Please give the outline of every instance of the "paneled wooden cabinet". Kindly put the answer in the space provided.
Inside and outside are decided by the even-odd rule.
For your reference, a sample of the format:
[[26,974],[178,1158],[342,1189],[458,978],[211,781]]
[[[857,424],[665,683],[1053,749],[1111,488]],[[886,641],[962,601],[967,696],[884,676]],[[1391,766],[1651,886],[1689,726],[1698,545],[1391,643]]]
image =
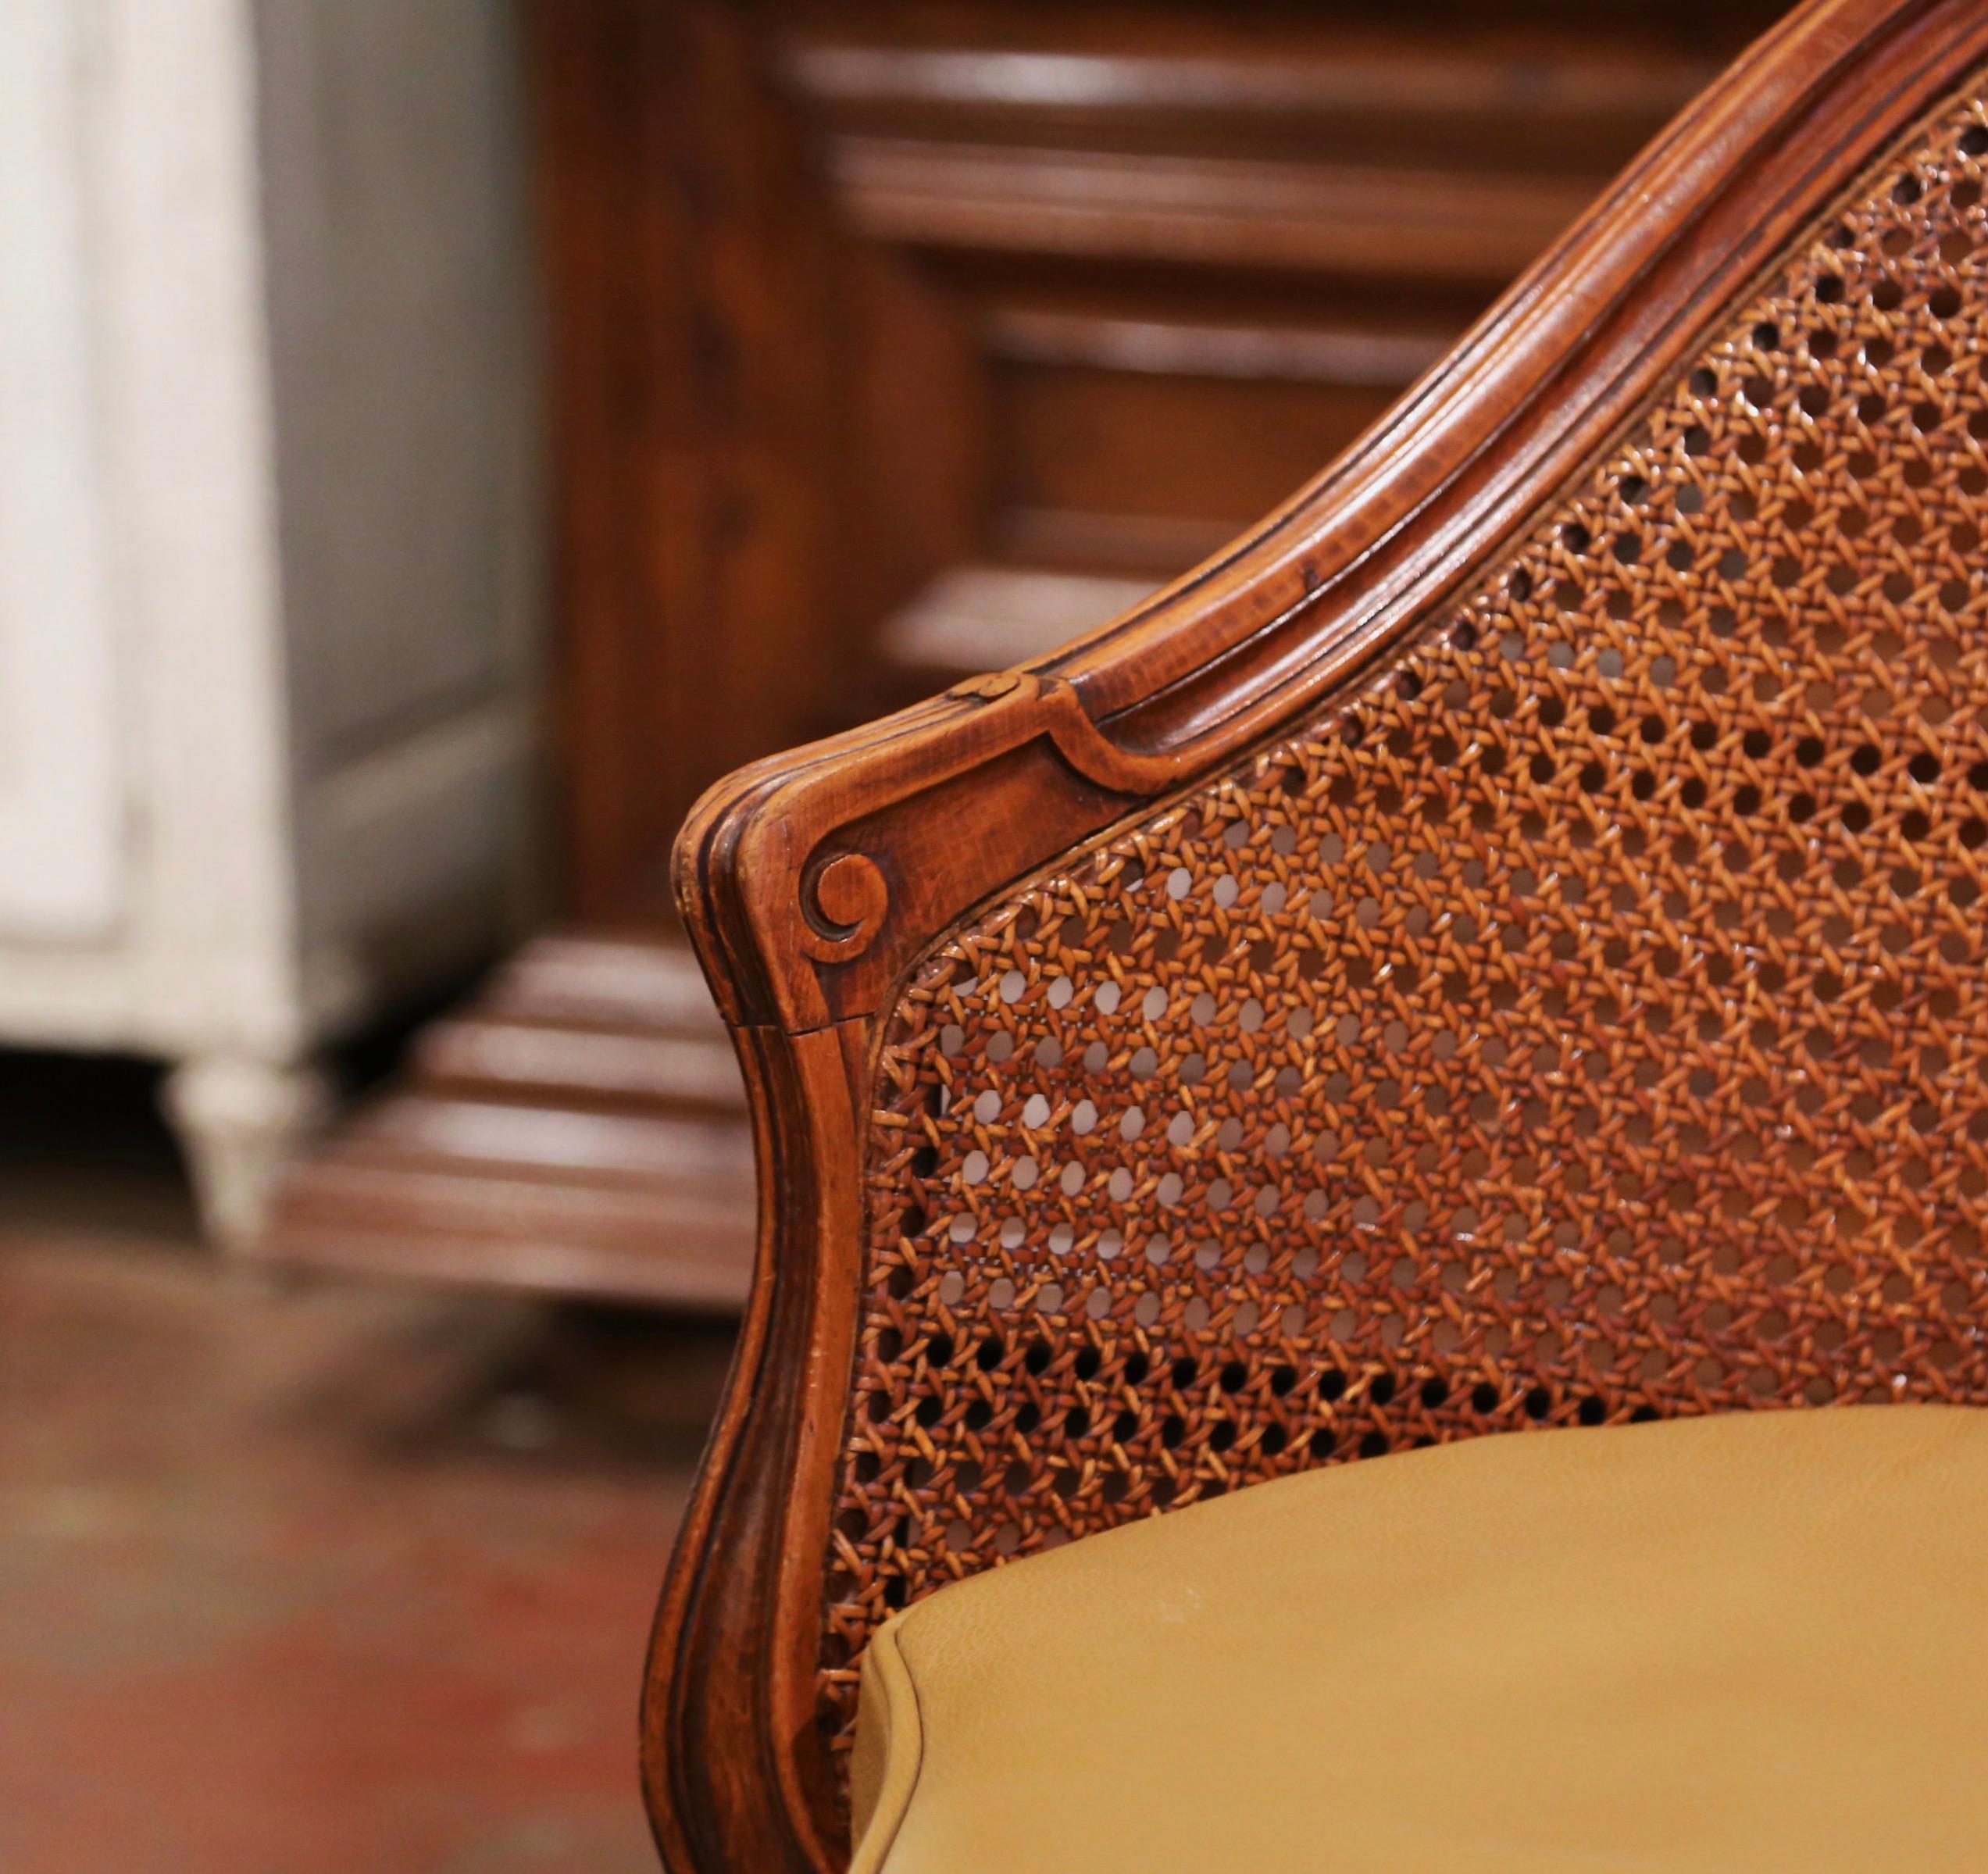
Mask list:
[[[669,839],[701,788],[739,762],[1065,641],[1190,567],[1319,470],[1403,391],[1671,115],[1782,10],[1777,2],[1397,0],[1397,4],[1052,5],[1033,0],[541,0],[530,9],[555,412],[562,695],[559,814],[573,937],[526,953],[297,1187],[278,1251],[705,1300],[743,1293],[752,1200],[733,1086],[658,1066],[669,1049],[708,1050],[710,1029],[666,933],[661,889]],[[644,989],[645,1011],[552,992],[580,969]]]

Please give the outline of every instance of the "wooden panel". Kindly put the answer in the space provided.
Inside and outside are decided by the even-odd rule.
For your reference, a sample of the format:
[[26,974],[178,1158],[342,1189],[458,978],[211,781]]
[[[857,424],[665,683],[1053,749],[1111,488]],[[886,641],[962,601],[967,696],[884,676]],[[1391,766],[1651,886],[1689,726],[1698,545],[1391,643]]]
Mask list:
[[797,85],[851,132],[1170,153],[1304,152],[1315,159],[1590,173],[1618,164],[1711,77],[1771,6],[1621,4],[1602,15],[1556,0],[1487,7],[1465,0],[1409,0],[1404,5],[1260,5],[1241,12],[1209,5],[1122,4],[1051,9],[1017,0],[876,5],[865,0],[803,0],[781,9],[792,36],[787,66]]
[[[1347,445],[1391,402],[1402,386],[1137,373],[1103,369],[1012,368],[1001,374],[1000,486],[1003,508],[1065,509],[1095,513],[1122,512],[1206,524],[1230,531],[1283,497]],[[1193,448],[1176,446],[1182,435],[1195,438]]]
[[[837,672],[852,611],[873,619],[964,543],[951,515],[971,491],[955,449],[923,438],[934,395],[958,425],[972,399],[956,394],[944,309],[883,255],[852,254],[819,186],[804,128],[766,75],[771,48],[741,11],[718,0],[541,0],[533,10],[557,439],[564,848],[569,908],[590,919],[639,917],[662,905],[662,862],[669,837],[698,791],[728,767],[839,720]],[[886,504],[898,510],[888,537],[869,512]]]
[[710,773],[809,723],[830,630],[828,595],[809,575],[828,541],[816,490],[840,474],[836,416],[839,362],[832,322],[822,315],[834,291],[831,225],[806,189],[801,152],[759,83],[751,48],[729,8],[628,0],[545,0],[533,9],[559,477],[558,594],[565,697],[560,766],[569,902],[587,916],[623,916],[655,900],[659,859],[671,828]]
[[916,684],[998,665],[1037,628],[1027,581],[988,586],[987,563],[1112,581],[1164,578],[1184,568],[1343,449],[1589,202],[1602,180],[1776,9],[1619,9],[1606,19],[1551,3],[1484,10],[1423,0],[1408,9],[1265,7],[1243,17],[1200,3],[1051,10],[998,0],[945,5],[794,0],[770,9],[784,75],[816,114],[837,213],[866,247],[908,255],[973,317],[986,391],[983,525],[959,581],[942,573],[869,641]]
[[1358,277],[1504,280],[1533,257],[1592,197],[1584,183],[1489,174],[1376,170],[1242,158],[1023,148],[940,141],[849,137],[836,146],[834,176],[852,226],[869,239],[914,246],[1038,253],[1095,260],[1335,272]]

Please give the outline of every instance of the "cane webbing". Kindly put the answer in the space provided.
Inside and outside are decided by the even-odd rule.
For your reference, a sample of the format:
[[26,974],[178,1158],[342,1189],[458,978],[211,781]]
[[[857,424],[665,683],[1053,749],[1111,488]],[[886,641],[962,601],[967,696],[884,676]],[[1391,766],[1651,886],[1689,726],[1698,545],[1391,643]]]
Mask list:
[[854,1661],[873,1625],[912,1597],[1004,1559],[1296,1468],[1523,1426],[1894,1396],[1988,1399],[1979,1230],[1988,1180],[1988,1027],[1980,898],[1988,866],[1988,623],[1980,543],[1988,512],[1988,223],[1983,105],[1970,96],[1825,217],[1678,381],[1462,601],[1287,738],[1001,903],[924,964],[886,1026],[869,1153],[867,1290],[829,1557],[823,1722],[839,1734],[852,1713]]

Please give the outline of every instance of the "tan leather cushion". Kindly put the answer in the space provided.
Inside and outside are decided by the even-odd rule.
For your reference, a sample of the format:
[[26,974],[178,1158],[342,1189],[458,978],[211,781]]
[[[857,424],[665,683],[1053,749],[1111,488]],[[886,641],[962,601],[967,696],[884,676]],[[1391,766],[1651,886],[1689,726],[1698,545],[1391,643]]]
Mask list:
[[948,1587],[889,1622],[866,1655],[858,1751],[859,1874],[1875,1874],[1988,1868],[1988,1412],[1883,1406],[1740,1414],[1633,1427],[1503,1435],[1299,1476],[1124,1528]]

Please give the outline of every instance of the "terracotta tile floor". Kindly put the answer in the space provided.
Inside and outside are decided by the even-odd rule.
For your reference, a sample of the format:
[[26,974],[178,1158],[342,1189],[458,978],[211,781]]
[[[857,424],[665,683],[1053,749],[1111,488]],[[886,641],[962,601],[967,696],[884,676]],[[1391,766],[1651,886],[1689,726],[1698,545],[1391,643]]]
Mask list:
[[634,1780],[634,1712],[642,1647],[660,1575],[727,1349],[723,1332],[604,1311],[545,1310],[484,1299],[348,1288],[280,1293],[227,1276],[195,1246],[183,1187],[149,1125],[106,1095],[86,1123],[65,1130],[0,1070],[0,1871],[30,1874],[654,1874]]

